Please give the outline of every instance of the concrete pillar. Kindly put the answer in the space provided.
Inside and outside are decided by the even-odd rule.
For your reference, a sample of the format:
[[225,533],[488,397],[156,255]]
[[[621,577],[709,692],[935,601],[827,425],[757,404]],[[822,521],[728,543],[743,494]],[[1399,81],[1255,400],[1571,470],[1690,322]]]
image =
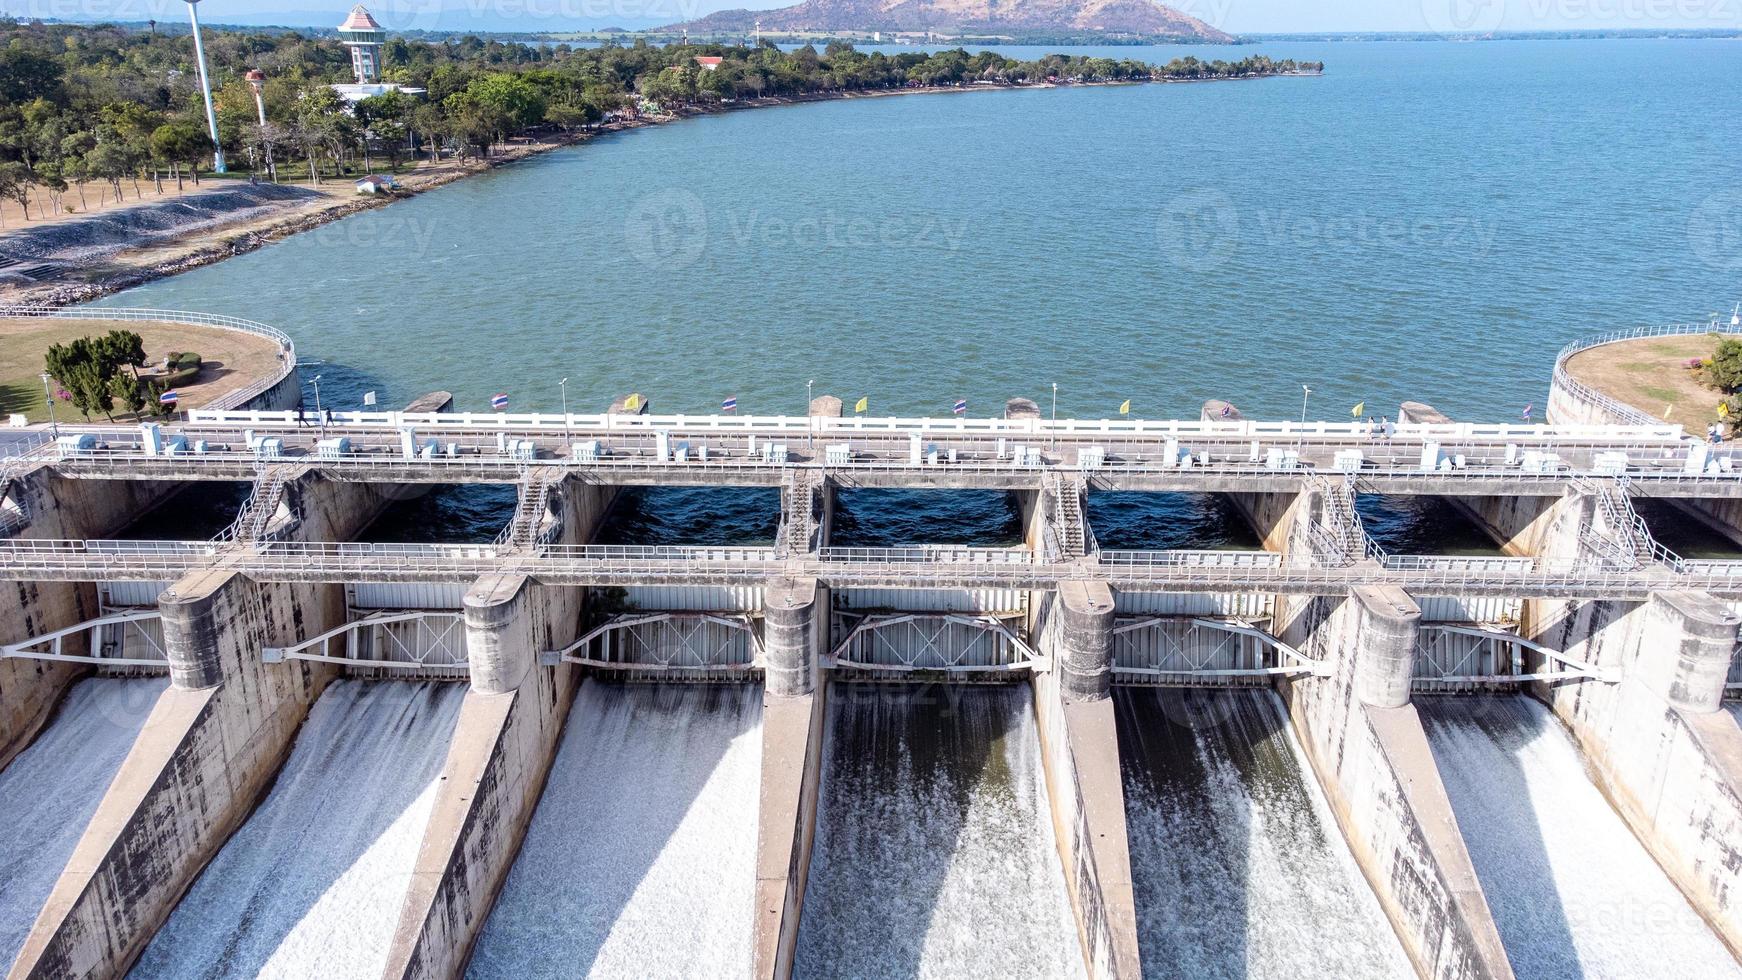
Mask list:
[[160,698],[47,900],[9,975],[13,978],[120,975],[135,960],[202,868],[246,818],[290,752],[297,729],[335,669],[300,661],[264,663],[262,647],[289,645],[336,625],[344,610],[332,587],[264,586],[233,572],[211,570],[190,574],[164,594],[164,628],[172,663],[173,685]]
[[843,403],[841,399],[835,396],[827,395],[820,395],[810,400],[808,407],[808,415],[812,417],[823,417],[838,418],[843,415]]
[[1065,700],[1080,702],[1107,700],[1110,696],[1113,663],[1112,634],[1115,606],[1112,591],[1104,582],[1074,581],[1060,582],[1058,593],[1056,635],[1053,654]]
[[1696,713],[1719,711],[1742,617],[1708,594],[1678,590],[1652,593],[1645,610],[1646,617],[1644,646],[1633,666],[1641,682],[1675,709]]
[[764,593],[764,669],[767,693],[773,697],[790,697],[808,695],[815,692],[820,630],[828,623],[828,611],[818,597],[826,594],[814,579],[781,579],[770,583]]
[[1412,646],[1419,612],[1411,597],[1392,586],[1356,588],[1346,597],[1316,597],[1293,604],[1279,634],[1298,649],[1329,666],[1328,676],[1309,675],[1282,682],[1294,729],[1354,856],[1421,977],[1511,978],[1512,972],[1416,710],[1408,701],[1408,669],[1397,662]]
[[574,665],[539,666],[540,650],[558,648],[572,640],[579,618],[580,590],[541,587],[521,575],[493,575],[480,578],[465,595],[465,616],[472,683],[462,708],[395,932],[384,976],[390,978],[446,978],[459,976],[513,863],[553,761],[578,678]]
[[1409,703],[1413,676],[1414,651],[1421,615],[1418,605],[1405,594],[1393,587],[1357,590],[1353,600],[1358,604],[1361,621],[1357,628],[1361,634],[1360,660],[1356,674],[1356,690],[1363,703],[1380,708],[1397,708]]
[[464,596],[464,615],[472,691],[481,694],[500,694],[515,691],[536,664],[538,652],[534,647],[530,616],[525,608],[529,591],[526,577],[501,573],[480,578]]
[[1004,412],[1004,419],[1037,419],[1041,417],[1041,412],[1037,403],[1030,399],[1022,397],[1014,397],[1007,400]]
[[762,757],[758,815],[756,904],[753,975],[758,980],[784,980],[791,976],[815,830],[820,776],[826,685],[812,693],[778,696],[765,688],[762,729]]

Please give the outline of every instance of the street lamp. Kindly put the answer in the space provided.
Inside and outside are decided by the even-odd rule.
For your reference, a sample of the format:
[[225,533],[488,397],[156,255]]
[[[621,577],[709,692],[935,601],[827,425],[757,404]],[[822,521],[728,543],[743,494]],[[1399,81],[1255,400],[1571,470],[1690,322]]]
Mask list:
[[189,10],[192,33],[196,51],[196,62],[204,100],[204,104],[212,146],[215,172],[220,174],[228,172],[221,147],[203,46],[203,42],[197,15],[197,0],[186,0]]
[[54,438],[58,439],[58,421],[55,414],[54,398],[50,386],[52,378],[49,373],[44,372],[40,375],[44,385],[45,397],[51,417],[51,430]]
[[1057,405],[1058,382],[1051,383],[1052,395],[1051,420],[1053,424],[1052,428],[1049,432],[1049,448],[1056,444],[1056,437]]
[[317,427],[324,437],[324,418],[319,389],[319,385],[322,375],[317,374],[311,381],[314,392],[316,404],[316,413]]
[[569,428],[566,398],[566,385],[568,378],[564,377],[558,382],[561,395],[561,400],[563,420],[563,430],[566,438]]
[[1312,392],[1311,388],[1305,384],[1302,384],[1303,394],[1303,404],[1301,416],[1301,429],[1297,434],[1297,450],[1304,445],[1304,430],[1307,419],[1307,400]]
[[807,448],[814,446],[814,433],[810,426],[809,419],[811,413],[812,399],[812,388],[814,384],[814,378],[807,381],[807,405],[805,414],[807,429]]

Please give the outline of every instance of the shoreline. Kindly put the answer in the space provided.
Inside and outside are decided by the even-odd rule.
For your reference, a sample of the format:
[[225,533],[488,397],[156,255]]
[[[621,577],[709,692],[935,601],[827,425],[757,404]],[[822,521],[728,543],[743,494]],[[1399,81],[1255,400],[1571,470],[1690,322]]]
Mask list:
[[[1320,76],[1322,72],[1280,72],[1228,78],[1117,80],[1086,82],[1044,82],[1032,84],[978,84],[846,91],[758,97],[710,106],[689,105],[671,113],[607,123],[593,129],[557,134],[530,144],[508,144],[499,154],[480,161],[440,161],[430,166],[451,165],[440,173],[420,173],[415,169],[398,176],[408,192],[385,196],[335,197],[329,204],[273,220],[258,228],[227,231],[221,228],[204,232],[219,239],[181,256],[138,267],[97,282],[53,282],[6,290],[0,306],[70,307],[241,255],[355,214],[411,198],[460,180],[547,153],[584,144],[602,135],[654,127],[696,117],[784,106],[854,99],[978,92],[1240,81],[1275,78]],[[196,232],[121,251],[116,256],[185,244],[203,233]],[[353,178],[334,178],[342,186]]]

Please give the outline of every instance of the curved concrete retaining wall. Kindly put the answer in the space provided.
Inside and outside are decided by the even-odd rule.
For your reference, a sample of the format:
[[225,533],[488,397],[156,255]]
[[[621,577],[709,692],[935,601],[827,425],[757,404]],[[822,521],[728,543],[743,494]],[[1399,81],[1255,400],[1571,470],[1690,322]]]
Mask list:
[[206,313],[135,308],[57,307],[22,306],[18,307],[0,307],[0,318],[23,319],[65,319],[112,320],[173,323],[236,331],[270,339],[279,344],[278,365],[273,374],[224,395],[205,406],[210,409],[249,410],[283,410],[293,408],[301,401],[300,379],[297,371],[294,343],[284,332],[268,325],[245,319]]
[[1555,361],[1545,418],[1549,424],[1596,424],[1651,425],[1661,424],[1662,420],[1643,410],[1596,390],[1572,377],[1566,366],[1575,354],[1609,344],[1652,337],[1691,336],[1722,332],[1718,323],[1681,324],[1617,332],[1568,344],[1558,354]]

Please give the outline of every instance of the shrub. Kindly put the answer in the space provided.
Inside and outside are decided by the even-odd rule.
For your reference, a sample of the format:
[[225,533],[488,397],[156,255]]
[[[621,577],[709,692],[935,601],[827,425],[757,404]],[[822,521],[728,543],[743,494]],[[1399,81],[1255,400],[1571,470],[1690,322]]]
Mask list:
[[202,362],[200,355],[194,352],[183,352],[175,355],[174,365],[177,369],[198,368],[201,366]]
[[1734,392],[1742,387],[1742,340],[1725,338],[1720,341],[1706,369],[1709,378],[1714,385],[1726,392]]

